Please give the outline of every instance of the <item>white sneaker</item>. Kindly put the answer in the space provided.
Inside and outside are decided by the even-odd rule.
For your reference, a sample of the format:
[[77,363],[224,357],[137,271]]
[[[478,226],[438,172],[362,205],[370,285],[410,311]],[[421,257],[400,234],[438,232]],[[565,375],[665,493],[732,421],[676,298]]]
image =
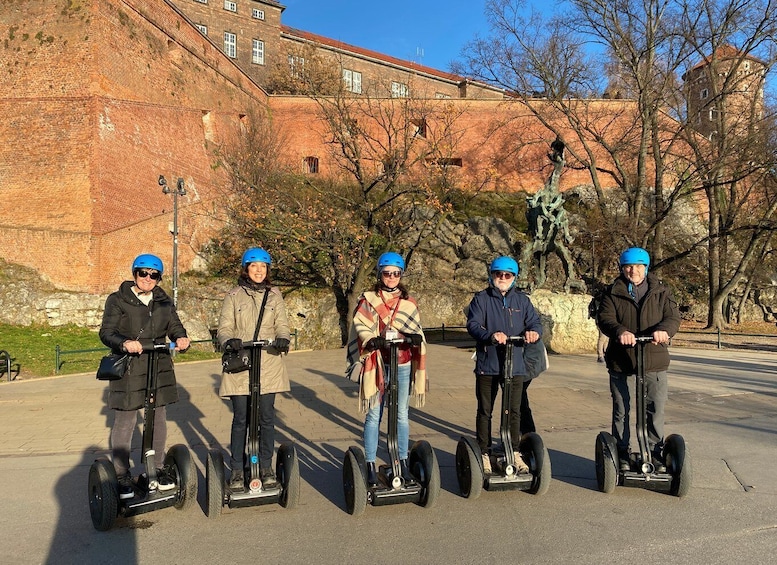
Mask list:
[[484,473],[487,474],[491,474],[492,470],[490,456],[488,453],[483,453],[482,456]]
[[516,469],[518,473],[529,473],[530,469],[518,451],[515,451],[514,454]]

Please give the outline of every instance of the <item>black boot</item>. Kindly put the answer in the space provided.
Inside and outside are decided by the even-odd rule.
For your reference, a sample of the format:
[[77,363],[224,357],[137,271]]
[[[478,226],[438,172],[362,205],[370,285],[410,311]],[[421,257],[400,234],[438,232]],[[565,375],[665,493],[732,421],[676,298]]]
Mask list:
[[237,470],[232,470],[228,485],[231,490],[244,490],[244,475],[242,471],[235,469]]
[[370,486],[376,486],[378,483],[377,473],[376,466],[375,462],[367,462],[367,481]]
[[407,459],[400,459],[400,470],[402,476],[406,482],[413,481],[415,480],[409,469],[408,463]]
[[619,468],[621,472],[630,471],[631,467],[630,460],[630,453],[626,450],[619,450],[618,454],[619,456]]

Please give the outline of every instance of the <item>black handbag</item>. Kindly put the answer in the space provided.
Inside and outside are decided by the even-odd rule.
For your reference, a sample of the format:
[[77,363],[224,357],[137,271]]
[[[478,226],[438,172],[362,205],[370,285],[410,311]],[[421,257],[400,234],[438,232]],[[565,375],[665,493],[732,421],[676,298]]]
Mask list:
[[[245,371],[250,368],[250,352],[244,348],[237,350],[231,349],[222,353],[222,371],[225,373],[237,373]],[[258,335],[269,292],[269,287],[265,292],[261,305],[255,330],[253,341],[257,340]]]
[[100,362],[96,376],[97,380],[108,381],[112,381],[121,379],[127,371],[129,359],[129,354],[116,354],[112,353],[103,357]]

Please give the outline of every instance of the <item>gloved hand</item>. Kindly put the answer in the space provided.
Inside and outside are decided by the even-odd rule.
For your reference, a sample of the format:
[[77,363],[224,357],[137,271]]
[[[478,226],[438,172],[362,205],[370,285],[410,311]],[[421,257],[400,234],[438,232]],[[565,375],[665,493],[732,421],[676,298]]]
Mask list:
[[422,336],[419,334],[406,334],[405,338],[406,337],[412,346],[420,346],[423,340],[422,341]]
[[376,337],[367,341],[365,345],[365,349],[369,351],[375,351],[385,347],[386,342],[385,338],[381,337]]
[[224,345],[224,349],[228,351],[230,350],[239,351],[242,347],[242,340],[238,338],[232,338],[227,340]]
[[276,338],[274,342],[274,346],[279,352],[286,355],[289,351],[290,340],[285,338]]

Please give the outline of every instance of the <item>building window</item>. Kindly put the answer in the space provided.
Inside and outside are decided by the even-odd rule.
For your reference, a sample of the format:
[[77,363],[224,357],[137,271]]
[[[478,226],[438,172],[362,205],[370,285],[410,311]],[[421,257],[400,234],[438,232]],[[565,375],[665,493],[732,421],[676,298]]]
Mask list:
[[343,69],[343,80],[345,88],[348,91],[359,94],[362,92],[362,76],[361,72],[355,71],[348,69]]
[[435,98],[438,99],[449,99],[452,97],[449,95],[444,93],[438,92],[435,93]]
[[224,31],[224,51],[226,55],[232,58],[236,58],[236,35],[232,33]]
[[718,113],[716,109],[714,108],[709,110],[709,121],[716,121],[718,117]]
[[265,13],[264,11],[259,9],[253,8],[252,11],[252,18],[260,20],[265,20]]
[[435,161],[439,166],[446,167],[452,166],[459,167],[463,166],[461,158],[440,158]]
[[290,73],[293,78],[297,79],[301,79],[304,75],[305,58],[295,55],[289,55],[288,60],[290,68]]
[[236,2],[229,0],[224,0],[224,9],[228,11],[235,12],[236,14],[237,10],[237,6]]
[[203,35],[207,36],[208,34],[206,25],[196,24],[195,24],[197,28]]
[[700,93],[700,96],[702,100],[707,99],[709,95],[709,93],[708,89],[704,88],[706,89],[702,89]]
[[415,135],[423,138],[427,138],[427,123],[425,119],[421,118],[422,119],[412,119],[411,122],[416,127]]
[[319,159],[314,156],[308,156],[303,159],[304,168],[304,172],[315,174],[319,172]]
[[395,82],[391,82],[391,98],[409,98],[409,89],[407,84],[403,83]]
[[262,65],[264,65],[264,42],[253,38],[252,43],[252,63]]
[[207,4],[208,2],[208,0],[196,0],[194,1],[200,3],[204,4]]

